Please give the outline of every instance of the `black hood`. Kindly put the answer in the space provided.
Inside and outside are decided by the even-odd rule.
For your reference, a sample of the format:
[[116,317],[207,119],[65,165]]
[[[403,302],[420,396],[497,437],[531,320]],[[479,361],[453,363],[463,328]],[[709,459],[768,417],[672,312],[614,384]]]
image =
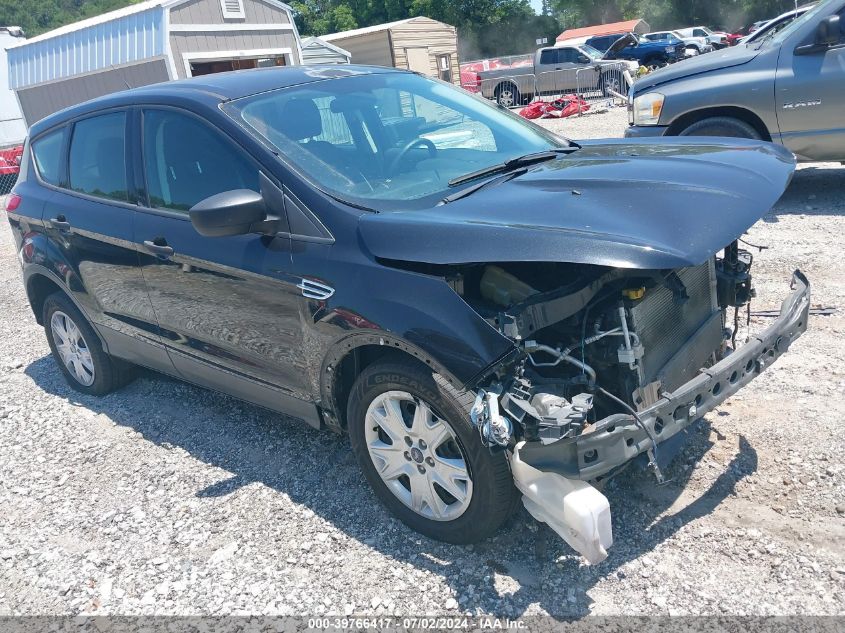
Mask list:
[[701,264],[748,229],[772,207],[788,185],[795,167],[793,155],[777,145],[736,139],[705,140],[668,138],[637,141],[622,139],[583,143],[583,148],[570,155],[533,167],[528,173],[434,209],[388,212],[361,216],[359,227],[365,245],[375,256],[388,259],[441,264],[506,261],[545,261],[579,263],[638,269],[668,269]]
[[635,35],[631,33],[625,33],[610,46],[601,59],[608,60],[612,60],[614,55],[630,45],[637,44],[638,41]]
[[676,79],[740,65],[750,62],[759,54],[758,42],[749,46],[742,44],[718,50],[702,55],[687,58],[646,75],[637,81],[632,88],[632,92],[636,94],[648,89]]

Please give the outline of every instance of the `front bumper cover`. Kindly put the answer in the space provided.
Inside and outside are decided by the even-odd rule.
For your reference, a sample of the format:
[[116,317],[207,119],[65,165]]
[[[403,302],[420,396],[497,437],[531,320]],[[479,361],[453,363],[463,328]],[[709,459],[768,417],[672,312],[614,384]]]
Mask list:
[[661,126],[657,125],[653,126],[645,126],[629,125],[624,132],[624,138],[649,138],[665,136],[669,128],[668,126]]
[[[796,269],[792,279],[792,292],[783,302],[778,320],[714,366],[702,370],[692,379],[648,408],[639,413],[639,417],[661,443],[671,438],[720,404],[758,375],[788,349],[790,344],[806,330],[810,304],[810,285],[804,274]],[[631,415],[615,414],[597,422],[588,433],[544,445],[539,442],[526,443],[520,450],[520,459],[537,470],[559,474],[567,478],[590,481],[606,474],[652,448],[652,441]]]

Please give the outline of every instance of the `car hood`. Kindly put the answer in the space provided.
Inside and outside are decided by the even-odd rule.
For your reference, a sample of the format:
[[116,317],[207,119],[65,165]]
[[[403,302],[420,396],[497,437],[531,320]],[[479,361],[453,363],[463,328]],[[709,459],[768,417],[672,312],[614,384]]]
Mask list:
[[613,55],[619,52],[625,48],[631,45],[637,44],[637,38],[631,33],[625,33],[610,46],[601,59],[613,59]]
[[677,79],[740,65],[747,63],[754,59],[759,53],[756,45],[751,47],[740,44],[735,46],[688,58],[677,63],[667,66],[647,75],[635,82],[631,92],[638,94],[648,89]]
[[573,154],[536,166],[514,179],[480,190],[454,202],[428,209],[365,214],[359,221],[360,236],[373,256],[393,260],[439,264],[508,261],[545,261],[578,263],[637,269],[669,269],[701,264],[743,233],[772,207],[788,185],[796,164],[791,153],[773,144],[735,139],[704,140],[671,138],[637,141],[625,139],[587,142]]

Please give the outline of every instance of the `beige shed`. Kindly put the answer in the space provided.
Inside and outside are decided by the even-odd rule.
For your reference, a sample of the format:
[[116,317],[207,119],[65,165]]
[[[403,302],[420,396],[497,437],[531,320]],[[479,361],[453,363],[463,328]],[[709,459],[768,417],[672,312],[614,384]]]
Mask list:
[[352,63],[386,66],[411,70],[457,84],[460,83],[457,41],[457,32],[455,27],[429,18],[420,16],[383,24],[321,36],[322,40],[343,48],[350,53]]

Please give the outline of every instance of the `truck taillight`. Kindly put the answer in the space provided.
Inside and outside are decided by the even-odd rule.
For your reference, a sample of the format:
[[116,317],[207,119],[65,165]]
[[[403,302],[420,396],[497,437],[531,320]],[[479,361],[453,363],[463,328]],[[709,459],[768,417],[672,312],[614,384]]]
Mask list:
[[9,212],[17,210],[22,200],[21,196],[14,193],[10,193],[6,199],[5,206],[5,211]]

